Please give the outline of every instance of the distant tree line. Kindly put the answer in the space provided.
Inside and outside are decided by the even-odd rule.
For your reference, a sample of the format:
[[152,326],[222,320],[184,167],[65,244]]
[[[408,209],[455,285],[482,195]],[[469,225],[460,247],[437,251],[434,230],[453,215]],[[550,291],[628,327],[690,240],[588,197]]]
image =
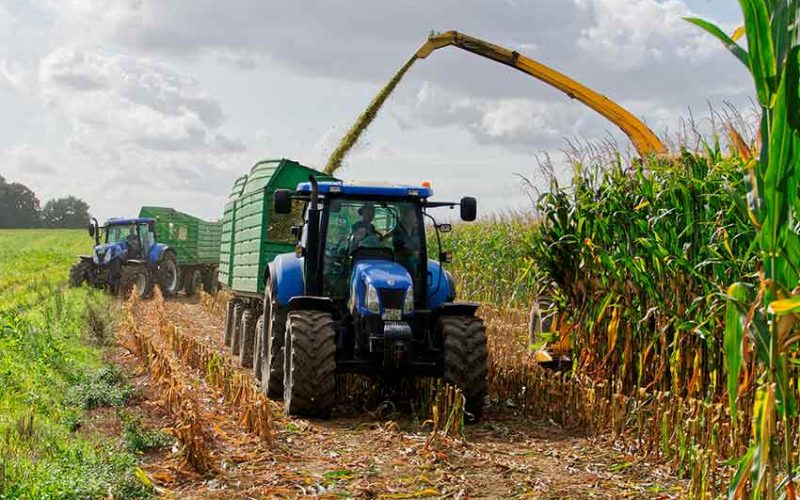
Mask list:
[[8,183],[0,174],[0,228],[33,228],[37,227],[56,228],[84,228],[89,218],[89,205],[81,199],[71,196],[50,200],[41,207],[40,202],[35,193],[26,186],[20,183]]

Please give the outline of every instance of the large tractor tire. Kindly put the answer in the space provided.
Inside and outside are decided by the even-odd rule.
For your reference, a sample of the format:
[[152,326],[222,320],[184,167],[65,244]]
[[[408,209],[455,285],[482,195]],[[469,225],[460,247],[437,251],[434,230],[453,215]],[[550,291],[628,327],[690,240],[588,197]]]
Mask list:
[[261,384],[262,378],[262,362],[263,348],[262,344],[264,341],[264,315],[263,311],[256,322],[255,331],[255,336],[253,356],[254,356],[253,362],[254,378]]
[[79,287],[83,283],[88,280],[88,275],[91,271],[91,263],[83,259],[80,259],[72,265],[69,274],[69,287]]
[[154,285],[149,270],[143,266],[124,266],[121,270],[118,289],[119,294],[126,299],[131,293],[135,293],[140,299],[149,298],[152,294]]
[[315,311],[293,311],[288,314],[285,345],[284,394],[285,412],[289,415],[295,415],[305,417],[328,418],[335,399],[336,344],[332,317],[330,313]]
[[231,337],[231,345],[230,345],[232,354],[238,356],[240,352],[240,332],[242,316],[246,308],[244,304],[240,303],[236,303],[234,307],[233,325]]
[[179,268],[174,253],[170,251],[166,251],[158,263],[157,268],[158,285],[161,289],[162,295],[166,297],[172,297],[176,295],[181,288]]
[[456,385],[462,392],[465,398],[465,410],[468,414],[468,421],[477,422],[481,416],[488,385],[487,376],[487,344],[484,324],[481,319],[469,316],[453,316],[440,319],[439,327],[444,339],[444,377],[447,382]]
[[199,289],[202,282],[202,278],[200,270],[192,270],[187,273],[184,277],[183,282],[183,289],[187,297],[191,297],[195,295]]
[[224,326],[223,338],[225,346],[230,347],[232,343],[233,333],[235,329],[235,309],[236,301],[232,300],[228,300],[226,307],[226,312]]
[[285,332],[287,317],[287,311],[277,305],[276,301],[268,294],[268,304],[265,313],[265,330],[262,343],[261,364],[261,374],[262,386],[268,397],[275,399],[281,398],[284,394]]
[[253,368],[253,358],[255,338],[256,316],[255,311],[251,308],[247,308],[242,314],[240,330],[240,334],[241,338],[239,344],[239,362],[241,367],[248,368]]

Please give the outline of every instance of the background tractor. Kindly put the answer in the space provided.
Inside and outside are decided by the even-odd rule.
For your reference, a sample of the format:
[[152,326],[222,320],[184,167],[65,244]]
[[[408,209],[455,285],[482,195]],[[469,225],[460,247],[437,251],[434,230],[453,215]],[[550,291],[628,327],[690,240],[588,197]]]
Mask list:
[[79,286],[85,282],[97,288],[105,288],[113,293],[126,294],[133,289],[143,299],[151,294],[154,286],[158,285],[165,296],[173,296],[182,289],[191,296],[203,285],[208,292],[215,289],[219,252],[220,224],[207,222],[169,208],[153,207],[143,207],[138,218],[111,218],[101,227],[95,218],[88,226],[89,234],[96,240],[91,255],[81,255],[70,271],[69,282],[71,286]]

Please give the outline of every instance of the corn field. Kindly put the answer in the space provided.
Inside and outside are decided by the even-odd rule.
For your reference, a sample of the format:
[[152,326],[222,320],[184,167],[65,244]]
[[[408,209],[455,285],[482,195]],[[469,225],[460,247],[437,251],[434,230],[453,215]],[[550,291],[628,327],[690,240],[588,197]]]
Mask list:
[[[552,418],[568,426],[611,435],[639,453],[669,461],[677,473],[691,478],[690,495],[696,498],[714,497],[727,489],[730,497],[795,498],[795,480],[800,440],[797,406],[797,320],[800,309],[800,229],[800,169],[797,1],[741,1],[746,24],[730,37],[706,21],[689,19],[721,40],[752,73],[763,115],[758,137],[747,140],[729,123],[726,147],[716,137],[703,142],[701,149],[682,149],[677,156],[624,165],[622,161],[575,163],[572,185],[560,188],[553,179],[550,191],[538,199],[534,216],[502,218],[475,226],[458,226],[444,244],[454,251],[454,273],[468,298],[497,304],[483,313],[489,318],[491,387],[495,398],[516,401],[534,415]],[[545,372],[534,362],[526,329],[528,307],[539,300],[549,304],[568,320],[545,331],[544,342],[569,346],[572,356],[571,372],[563,375]],[[749,53],[735,41],[746,37]]]

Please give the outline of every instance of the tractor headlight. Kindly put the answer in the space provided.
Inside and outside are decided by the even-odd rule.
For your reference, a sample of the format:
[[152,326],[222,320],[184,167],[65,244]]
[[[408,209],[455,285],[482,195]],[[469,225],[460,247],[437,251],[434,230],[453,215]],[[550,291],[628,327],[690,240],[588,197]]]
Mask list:
[[103,264],[108,264],[110,261],[112,257],[112,253],[114,253],[110,250],[107,250],[103,259]]
[[406,291],[405,296],[403,308],[403,312],[407,314],[413,312],[414,308],[414,298],[413,285],[409,285]]
[[377,290],[372,284],[367,284],[367,291],[365,299],[365,307],[371,312],[376,313],[380,313],[380,302]]

